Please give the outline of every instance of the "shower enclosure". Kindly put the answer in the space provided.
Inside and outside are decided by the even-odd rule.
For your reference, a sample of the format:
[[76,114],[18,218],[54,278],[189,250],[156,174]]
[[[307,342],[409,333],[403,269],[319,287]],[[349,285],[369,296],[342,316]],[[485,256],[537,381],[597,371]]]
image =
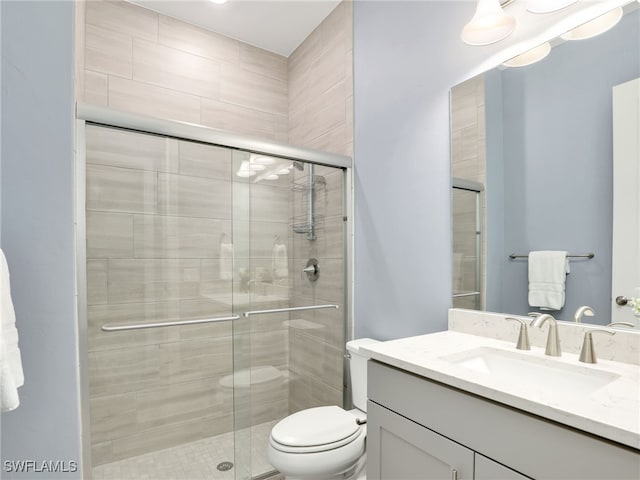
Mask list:
[[481,195],[483,191],[483,185],[477,182],[454,178],[452,186],[452,217],[453,263],[452,267],[453,291],[452,305],[454,308],[481,309],[483,301],[482,288],[482,227],[483,223],[482,214]]
[[265,456],[270,427],[290,413],[314,406],[345,403],[343,346],[347,335],[348,285],[347,270],[348,198],[345,194],[350,162],[348,158],[224,134],[205,128],[118,114],[97,108],[85,108],[78,126],[78,260],[79,280],[79,310],[81,341],[86,350],[80,366],[84,389],[85,462],[92,466],[92,478],[243,479],[266,477],[273,471]]

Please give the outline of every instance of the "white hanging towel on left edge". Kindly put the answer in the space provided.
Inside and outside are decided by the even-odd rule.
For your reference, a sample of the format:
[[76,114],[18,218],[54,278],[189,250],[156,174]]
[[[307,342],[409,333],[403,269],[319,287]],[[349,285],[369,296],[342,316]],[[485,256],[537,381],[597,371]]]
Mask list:
[[8,266],[4,254],[0,248],[0,412],[12,411],[19,406],[18,387],[23,386],[24,380],[20,351],[18,347],[18,334],[15,324],[15,315],[10,292],[10,283]]
[[566,251],[531,251],[528,257],[528,270],[529,290],[528,299],[530,307],[538,307],[544,310],[559,310],[563,308],[565,301],[565,288],[566,276],[569,272],[569,261]]

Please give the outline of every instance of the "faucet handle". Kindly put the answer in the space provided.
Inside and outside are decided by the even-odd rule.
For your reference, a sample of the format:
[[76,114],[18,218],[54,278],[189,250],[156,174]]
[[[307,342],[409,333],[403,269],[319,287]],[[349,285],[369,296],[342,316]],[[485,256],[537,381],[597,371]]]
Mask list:
[[616,332],[614,331],[602,329],[597,329],[591,330],[585,332],[583,344],[580,354],[579,361],[593,364],[597,363],[597,360],[593,343],[592,334],[595,333],[606,333],[610,335],[615,335]]
[[520,323],[520,328],[516,348],[522,350],[531,350],[530,343],[528,335],[527,323],[523,320],[518,318],[509,317],[504,318],[509,321],[516,321]]
[[577,324],[582,322],[582,317],[585,316],[594,316],[595,312],[594,311],[591,307],[584,305],[586,306],[582,306],[577,309],[575,314],[574,315],[574,320]]

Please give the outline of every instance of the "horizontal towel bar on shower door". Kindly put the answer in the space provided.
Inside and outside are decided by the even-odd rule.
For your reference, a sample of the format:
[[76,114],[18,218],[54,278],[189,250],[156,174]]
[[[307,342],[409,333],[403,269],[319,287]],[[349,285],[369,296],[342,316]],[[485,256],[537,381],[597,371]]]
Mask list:
[[264,310],[260,310],[244,312],[243,314],[246,318],[252,315],[278,313],[298,311],[311,310],[319,309],[332,308],[338,309],[340,307],[337,305],[328,304],[328,305],[305,306],[301,307],[295,307],[278,309]]
[[231,321],[239,319],[240,315],[234,315],[232,316],[202,319],[186,320],[143,324],[123,325],[102,325],[101,330],[105,332],[124,331],[152,328],[192,325],[198,324],[213,323],[227,321]]

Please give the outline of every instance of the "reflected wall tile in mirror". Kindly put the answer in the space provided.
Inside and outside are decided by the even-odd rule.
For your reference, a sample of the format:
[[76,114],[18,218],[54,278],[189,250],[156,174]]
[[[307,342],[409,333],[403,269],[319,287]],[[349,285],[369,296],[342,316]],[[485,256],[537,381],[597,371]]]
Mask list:
[[289,362],[291,370],[301,375],[306,378],[312,378],[336,389],[342,390],[343,380],[343,359],[344,348],[337,348],[319,340],[308,336],[295,330],[290,330],[290,358]]
[[212,377],[216,377],[231,374],[233,367],[232,337],[213,337],[207,339],[169,343],[160,345],[162,363],[161,372],[161,382],[165,384],[171,384]]

